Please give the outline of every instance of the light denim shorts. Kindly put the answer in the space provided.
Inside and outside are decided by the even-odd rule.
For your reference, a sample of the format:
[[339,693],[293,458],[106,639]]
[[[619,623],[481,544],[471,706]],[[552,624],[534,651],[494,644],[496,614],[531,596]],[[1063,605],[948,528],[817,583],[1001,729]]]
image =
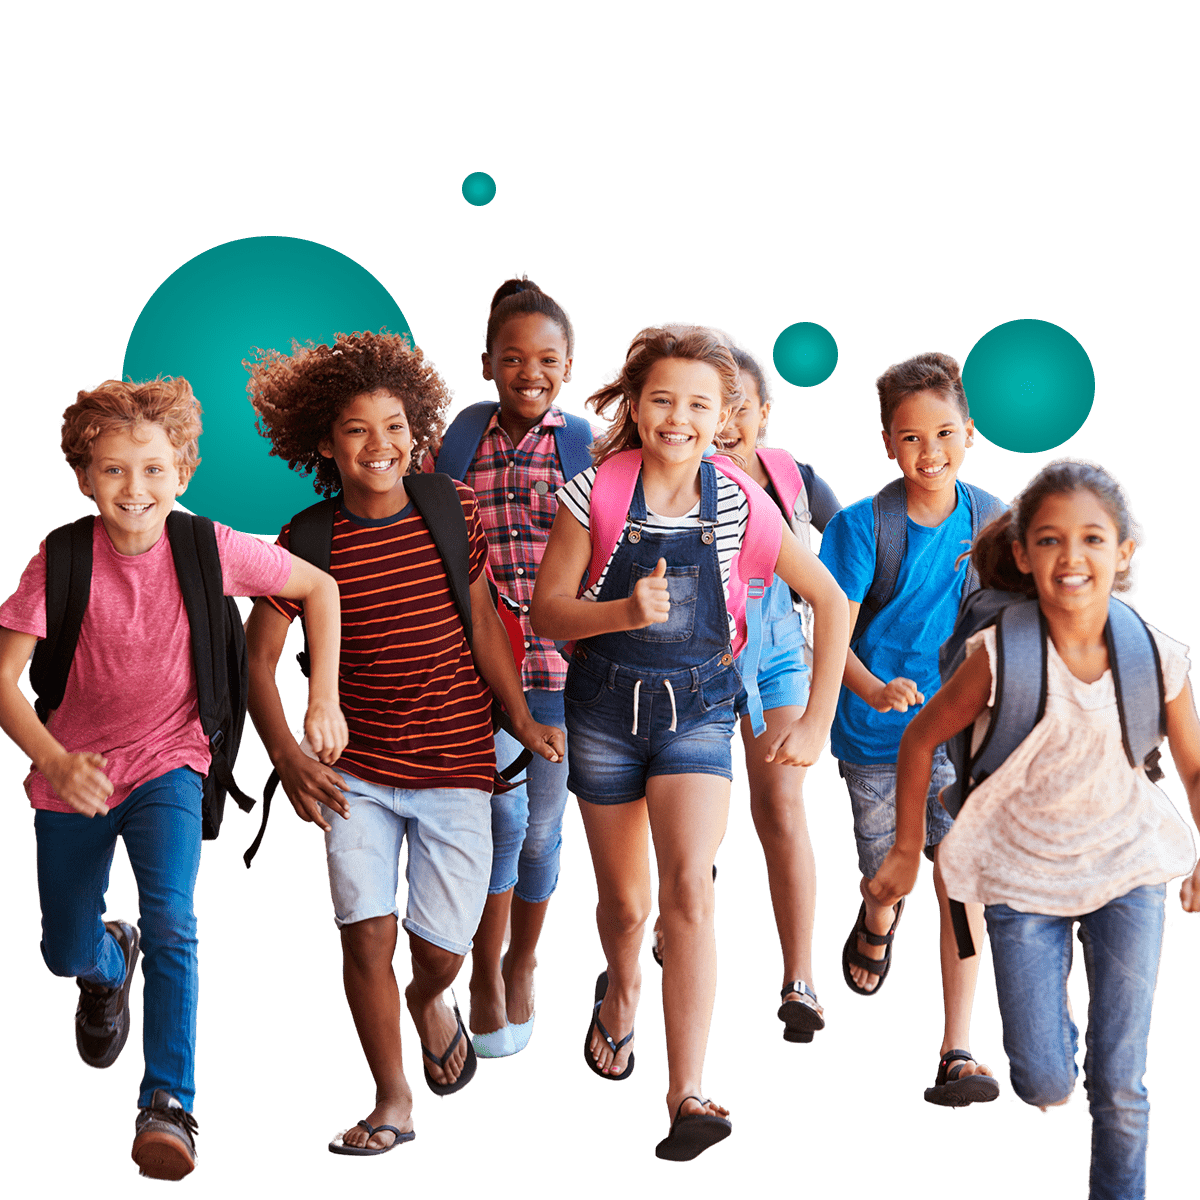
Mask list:
[[399,857],[403,840],[408,839],[406,915],[401,923],[406,931],[459,956],[470,951],[487,896],[492,853],[490,793],[461,788],[407,790],[369,783],[343,771],[350,811],[348,820],[322,806],[332,830],[325,835],[330,885],[338,928],[379,916],[398,915]]

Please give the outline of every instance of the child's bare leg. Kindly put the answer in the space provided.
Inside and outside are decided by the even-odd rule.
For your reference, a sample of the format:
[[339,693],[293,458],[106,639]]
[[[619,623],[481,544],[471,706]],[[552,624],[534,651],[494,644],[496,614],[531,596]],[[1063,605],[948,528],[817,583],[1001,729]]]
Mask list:
[[[579,802],[596,876],[598,893],[597,928],[606,959],[609,985],[600,1009],[600,1021],[618,1042],[633,1029],[642,978],[638,958],[645,923],[650,911],[647,808],[645,799],[628,803],[605,805]],[[631,1041],[615,1057],[598,1031],[593,1036],[590,1050],[599,1069],[618,1076],[624,1071],[633,1045]]]
[[654,776],[647,784],[647,804],[660,878],[659,901],[668,953],[663,958],[663,997],[669,1076],[667,1104],[671,1119],[686,1095],[702,1096],[702,1071],[716,987],[715,900],[711,867],[726,828],[731,784],[719,776],[700,774]]
[[[365,1119],[372,1126],[391,1124],[404,1133],[412,1129],[412,1093],[402,1069],[399,992],[392,965],[397,937],[397,919],[393,914],[369,919],[342,927],[344,987],[358,1035],[376,1086],[376,1106]],[[342,1139],[349,1146],[387,1147],[395,1136],[383,1130],[368,1138],[366,1130],[352,1123]]]
[[[406,1003],[423,1045],[440,1057],[455,1039],[457,1023],[454,1011],[441,998],[457,975],[466,956],[452,953],[410,932],[409,937],[411,951],[413,978],[405,992]],[[443,1084],[453,1083],[458,1077],[466,1060],[469,1038],[462,1037],[442,1068],[425,1056],[423,1063],[436,1083]]]
[[549,899],[533,904],[514,896],[511,905],[511,935],[508,949],[504,956],[502,971],[507,1017],[509,1023],[516,1025],[524,1024],[534,1016],[533,978],[536,965],[536,950],[548,908]]
[[501,975],[501,960],[513,896],[513,888],[504,892],[488,895],[479,927],[473,939],[469,1024],[473,1032],[482,1034],[496,1031],[504,1026],[506,999],[505,982]]
[[[970,1050],[970,1022],[985,930],[982,904],[965,904],[967,916],[976,953],[969,959],[959,959],[947,893],[942,877],[935,848],[934,879],[940,914],[940,952],[945,1018],[944,1034],[940,1054],[956,1049]],[[986,1064],[969,1061],[962,1065],[960,1077],[976,1074],[994,1075]]]
[[[750,811],[764,852],[773,907],[783,955],[783,983],[801,979],[815,990],[811,952],[816,904],[816,863],[805,816],[802,789],[807,769],[764,762],[765,754],[782,727],[799,717],[804,710],[797,706],[786,706],[766,711],[766,733],[755,740],[748,717],[742,718],[742,733],[751,796]],[[805,1000],[794,992],[787,998]]]

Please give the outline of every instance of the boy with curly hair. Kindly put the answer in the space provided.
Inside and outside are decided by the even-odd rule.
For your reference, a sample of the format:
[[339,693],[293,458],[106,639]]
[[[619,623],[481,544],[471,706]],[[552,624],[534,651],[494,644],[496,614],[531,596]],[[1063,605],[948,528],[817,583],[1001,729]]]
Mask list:
[[[20,675],[38,640],[47,637],[46,543],[28,564],[14,594],[0,608],[0,726],[33,761],[25,786],[35,812],[43,956],[53,974],[76,977],[80,993],[75,1019],[76,1045],[85,1063],[102,1069],[116,1061],[129,1033],[128,995],[138,954],[144,954],[144,1072],[132,1154],[144,1175],[177,1180],[194,1169],[197,1124],[193,1116],[197,991],[196,923],[192,904],[202,837],[202,786],[212,755],[200,721],[188,615],[164,526],[199,462],[200,407],[185,379],[162,379],[140,384],[109,380],[65,411],[61,444],[83,494],[96,501],[90,592],[63,699],[43,725],[19,687]],[[306,724],[309,740],[325,762],[335,762],[347,736],[337,694],[340,610],[335,582],[312,565],[246,534],[214,525],[226,596],[276,592],[307,604],[314,662]],[[139,890],[140,921],[103,920],[105,892],[117,837],[123,837]]]
[[[267,351],[251,366],[250,396],[275,453],[303,472],[315,472],[314,489],[326,496],[341,493],[332,528],[330,570],[341,588],[343,653],[340,684],[350,739],[336,771],[306,755],[289,732],[273,675],[289,625],[301,607],[278,597],[257,602],[247,627],[251,662],[251,714],[296,814],[324,830],[335,921],[341,931],[346,996],[377,1090],[374,1110],[328,1145],[334,1154],[377,1155],[412,1139],[412,1094],[402,1066],[398,985],[391,966],[397,939],[398,857],[408,836],[406,929],[414,974],[404,996],[422,1043],[426,1083],[439,1096],[458,1091],[472,1078],[477,1060],[458,1011],[441,998],[458,972],[484,909],[491,865],[491,795],[495,769],[491,693],[507,708],[517,740],[550,761],[560,761],[566,748],[561,730],[534,722],[484,572],[488,551],[473,491],[454,483],[466,526],[471,628],[465,630],[438,547],[405,486],[412,470],[441,429],[449,394],[420,351],[396,334],[339,335],[332,346],[295,346],[289,356]],[[291,523],[278,539],[288,545]]]

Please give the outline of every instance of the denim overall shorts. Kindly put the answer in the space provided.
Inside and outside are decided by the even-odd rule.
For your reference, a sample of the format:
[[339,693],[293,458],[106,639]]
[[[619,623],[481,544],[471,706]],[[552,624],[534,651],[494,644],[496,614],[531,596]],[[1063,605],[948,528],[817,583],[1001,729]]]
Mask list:
[[646,528],[647,514],[642,479],[638,476],[624,534],[610,561],[599,602],[630,597],[638,580],[652,573],[660,557],[666,560],[670,610],[668,621],[638,629],[600,635],[578,642],[569,666],[564,694],[570,753],[569,789],[581,800],[601,804],[625,803],[644,797],[648,777],[676,774],[708,774],[731,780],[731,749],[735,697],[741,685],[730,646],[728,616],[716,546],[717,480],[715,468],[705,461],[700,468],[701,502],[695,529],[653,531]]

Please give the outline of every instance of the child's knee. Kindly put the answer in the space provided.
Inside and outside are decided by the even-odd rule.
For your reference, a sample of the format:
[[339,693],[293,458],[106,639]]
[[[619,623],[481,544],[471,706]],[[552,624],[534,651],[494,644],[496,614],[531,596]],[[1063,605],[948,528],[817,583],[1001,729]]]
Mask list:
[[143,952],[152,956],[156,951],[183,948],[194,948],[197,943],[197,922],[191,904],[180,904],[144,909],[139,920]]
[[1044,1063],[1035,1071],[1013,1064],[1011,1072],[1011,1082],[1015,1093],[1024,1103],[1044,1109],[1065,1104],[1073,1094],[1077,1071],[1072,1063],[1069,1069],[1060,1068],[1055,1069]]
[[599,905],[599,915],[601,920],[620,934],[632,934],[641,929],[648,919],[650,911],[650,896],[625,891],[605,897]]
[[660,906],[665,919],[696,925],[712,924],[715,907],[711,871],[680,872],[660,886]]
[[394,914],[366,919],[342,926],[341,935],[344,960],[361,972],[384,961],[390,966],[395,949],[397,936],[397,921]]
[[89,975],[97,966],[95,950],[77,946],[51,945],[43,940],[41,950],[44,961],[51,973],[59,977],[72,978]]

